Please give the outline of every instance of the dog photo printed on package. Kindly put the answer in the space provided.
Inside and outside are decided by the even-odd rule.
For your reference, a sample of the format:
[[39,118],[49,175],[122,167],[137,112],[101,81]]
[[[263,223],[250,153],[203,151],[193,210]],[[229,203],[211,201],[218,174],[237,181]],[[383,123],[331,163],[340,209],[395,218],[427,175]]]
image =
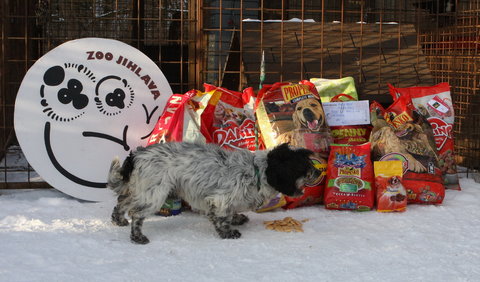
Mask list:
[[402,212],[406,210],[407,204],[407,195],[406,190],[402,183],[403,167],[403,163],[400,161],[376,161],[374,164],[375,181],[377,205],[377,212]]
[[442,204],[445,194],[445,188],[443,183],[442,174],[438,166],[438,152],[435,145],[432,128],[428,122],[423,116],[416,112],[409,96],[400,96],[388,109],[384,109],[379,103],[373,101],[370,107],[371,113],[371,119],[373,127],[370,139],[372,147],[372,159],[375,161],[384,161],[399,160],[403,162],[403,184],[407,190],[408,203],[431,204]]
[[450,85],[447,83],[441,83],[434,86],[426,86],[403,88],[396,88],[389,84],[390,93],[395,101],[401,95],[409,96],[418,112],[426,118],[432,127],[434,135],[436,147],[439,153],[439,166],[444,177],[445,187],[449,189],[460,190],[460,188],[455,158],[453,129],[454,123],[454,112],[450,90]]
[[267,148],[272,148],[279,144],[286,143],[292,146],[309,149],[315,153],[311,158],[315,166],[322,172],[319,178],[315,182],[307,184],[304,190],[304,195],[297,198],[286,197],[287,203],[283,207],[287,209],[302,206],[317,204],[322,202],[329,147],[331,140],[330,131],[325,119],[325,114],[314,85],[287,83],[276,83],[272,85],[265,85],[260,91],[257,98],[256,113],[259,127],[263,141]]

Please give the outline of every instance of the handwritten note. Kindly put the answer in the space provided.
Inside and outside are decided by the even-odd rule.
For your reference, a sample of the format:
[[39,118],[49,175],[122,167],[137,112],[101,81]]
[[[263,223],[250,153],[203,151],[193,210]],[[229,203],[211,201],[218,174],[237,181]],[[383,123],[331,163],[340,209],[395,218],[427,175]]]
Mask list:
[[370,124],[369,105],[369,100],[363,100],[361,101],[335,102],[322,103],[326,116],[326,120],[329,126],[354,125]]

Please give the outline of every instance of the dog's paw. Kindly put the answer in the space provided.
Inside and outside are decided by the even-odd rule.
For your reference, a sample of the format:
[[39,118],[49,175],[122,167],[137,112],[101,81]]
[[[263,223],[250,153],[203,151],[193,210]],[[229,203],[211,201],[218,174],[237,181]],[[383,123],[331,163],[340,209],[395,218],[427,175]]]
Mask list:
[[219,233],[219,234],[222,239],[236,239],[241,237],[241,233],[237,230],[233,229],[235,230],[230,230]]
[[139,244],[148,244],[150,242],[148,238],[146,236],[142,235],[131,235],[130,238],[132,242]]
[[112,223],[117,226],[128,226],[129,224],[128,220],[124,218],[113,218],[112,216]]
[[249,221],[249,219],[246,215],[242,214],[235,214],[232,219],[231,225],[242,225]]

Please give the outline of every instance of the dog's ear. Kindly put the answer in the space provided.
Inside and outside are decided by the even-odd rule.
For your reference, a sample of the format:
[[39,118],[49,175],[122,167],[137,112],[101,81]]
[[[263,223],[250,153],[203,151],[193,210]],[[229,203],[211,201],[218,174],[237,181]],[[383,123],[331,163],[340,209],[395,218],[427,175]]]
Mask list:
[[297,111],[295,107],[293,114],[292,112],[292,119],[294,126],[295,130],[296,129],[302,128],[302,124],[300,118],[298,116],[300,113],[300,111]]
[[296,182],[300,177],[305,177],[311,168],[312,165],[309,157],[312,153],[312,151],[305,149],[291,149],[287,143],[279,145],[270,151],[267,155],[267,168],[266,170],[267,182],[278,191],[288,196],[293,196],[297,191]]

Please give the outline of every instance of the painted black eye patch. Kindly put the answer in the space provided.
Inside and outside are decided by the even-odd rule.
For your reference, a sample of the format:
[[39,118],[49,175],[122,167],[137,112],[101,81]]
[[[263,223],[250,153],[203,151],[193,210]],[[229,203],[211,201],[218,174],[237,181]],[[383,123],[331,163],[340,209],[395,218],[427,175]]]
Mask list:
[[85,108],[88,104],[89,100],[87,95],[81,93],[83,89],[83,86],[79,80],[75,79],[70,79],[67,84],[67,88],[63,88],[58,91],[57,96],[58,99],[61,103],[66,104],[72,103],[73,107],[78,110]]

